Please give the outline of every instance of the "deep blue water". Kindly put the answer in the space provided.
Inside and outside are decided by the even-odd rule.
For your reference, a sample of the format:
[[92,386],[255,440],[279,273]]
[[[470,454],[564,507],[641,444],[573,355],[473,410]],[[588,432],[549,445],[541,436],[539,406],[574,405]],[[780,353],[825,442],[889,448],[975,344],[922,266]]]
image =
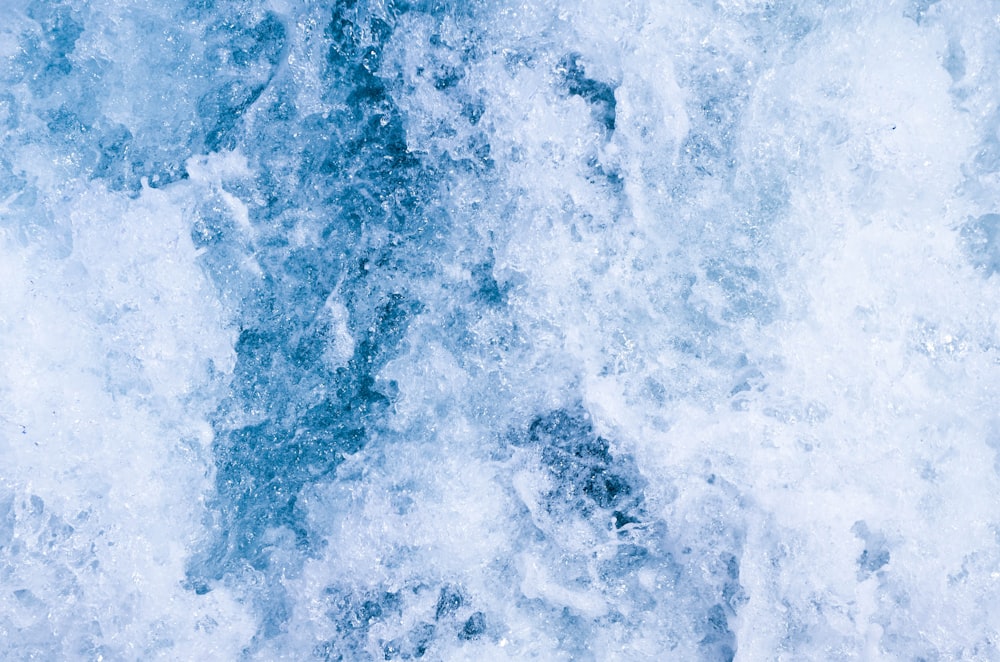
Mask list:
[[0,9],[0,658],[14,660],[506,660],[1000,659],[1000,420],[997,416],[1000,241],[1000,16],[991,2],[903,1],[475,2],[194,0],[173,3],[7,0]]

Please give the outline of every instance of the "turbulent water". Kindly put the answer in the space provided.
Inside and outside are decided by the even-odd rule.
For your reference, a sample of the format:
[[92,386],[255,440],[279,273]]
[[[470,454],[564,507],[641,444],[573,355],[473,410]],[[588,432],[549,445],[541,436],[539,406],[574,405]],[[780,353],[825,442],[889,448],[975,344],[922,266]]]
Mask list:
[[1000,5],[989,0],[461,0],[177,0],[3,0],[0,4],[0,658],[7,660],[1000,660]]

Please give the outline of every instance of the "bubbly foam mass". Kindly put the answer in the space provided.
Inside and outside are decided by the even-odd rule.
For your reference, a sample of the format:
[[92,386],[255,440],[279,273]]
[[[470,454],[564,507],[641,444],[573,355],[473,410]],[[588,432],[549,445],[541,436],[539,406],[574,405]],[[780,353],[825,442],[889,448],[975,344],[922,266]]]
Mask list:
[[9,0],[0,11],[0,658],[14,660],[529,660],[1000,659],[1000,420],[996,412],[1000,382],[1000,17],[992,3],[951,0],[610,2],[190,0],[176,3]]

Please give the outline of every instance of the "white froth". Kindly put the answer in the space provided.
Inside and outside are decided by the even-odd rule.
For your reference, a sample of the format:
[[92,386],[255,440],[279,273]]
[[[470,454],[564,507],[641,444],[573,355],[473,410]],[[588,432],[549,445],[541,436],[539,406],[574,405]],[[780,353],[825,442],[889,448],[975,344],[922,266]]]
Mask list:
[[[3,599],[14,619],[1,625],[26,634],[8,640],[9,654],[55,655],[89,647],[106,658],[145,659],[212,654],[231,659],[253,632],[242,608],[220,592],[204,599],[183,588],[185,563],[193,545],[202,537],[200,504],[211,470],[211,429],[205,419],[213,403],[205,398],[210,370],[231,367],[231,336],[222,313],[197,266],[183,210],[185,194],[146,190],[132,202],[105,191],[100,185],[71,184],[41,188],[45,209],[72,231],[72,254],[59,260],[6,234],[0,247],[4,276],[0,362],[5,366],[1,390],[4,469],[3,499],[9,499]],[[50,173],[35,171],[42,183]]]
[[[960,234],[970,220],[998,211],[1000,25],[988,3],[899,2],[781,5],[761,0],[663,3],[587,0],[577,3],[499,3],[440,18],[419,11],[403,14],[383,54],[383,72],[414,157],[439,165],[450,235],[435,236],[436,272],[402,275],[421,302],[399,351],[374,378],[393,401],[364,448],[304,489],[298,500],[316,547],[300,554],[288,528],[266,532],[287,598],[287,633],[252,644],[257,659],[308,659],[320,644],[346,635],[333,616],[337,599],[376,592],[406,595],[396,618],[372,623],[359,649],[378,658],[384,644],[428,623],[443,585],[460,584],[465,601],[451,625],[438,624],[433,659],[696,659],[706,611],[718,603],[720,553],[734,554],[745,599],[733,601],[737,659],[993,659],[1000,628],[998,349],[998,276],[975,265]],[[225,182],[252,179],[258,167],[237,150],[188,158],[188,180],[127,195],[75,176],[86,155],[23,144],[6,154],[40,199],[26,216],[11,197],[0,201],[0,635],[0,650],[55,655],[70,649],[110,659],[238,659],[265,617],[219,582],[204,596],[184,587],[185,565],[212,534],[203,518],[213,476],[211,416],[235,364],[231,303],[208,284],[189,233],[200,202],[216,198],[248,246],[254,240],[251,205]],[[607,580],[599,570],[619,552],[618,532],[557,502],[555,480],[536,449],[507,442],[543,413],[580,404],[616,459],[633,458],[642,482],[645,525],[662,524],[671,562]],[[120,60],[103,112],[136,133],[171,124],[158,81],[144,81],[143,59],[170,55],[143,41],[143,25],[167,20],[152,10],[138,10],[83,37],[74,61]],[[302,12],[282,65],[302,114],[337,110],[324,95],[324,17]],[[330,328],[320,357],[331,370],[351,368],[357,345],[346,295],[334,288],[318,320]],[[614,94],[614,130],[595,119],[595,100],[568,91],[564,71],[569,57]],[[502,305],[460,299],[486,249]],[[476,123],[430,73],[429,65],[463,71],[455,88],[483,106]],[[177,25],[177,67],[190,69],[200,56],[193,26]],[[487,633],[464,643],[455,631],[474,610],[486,613]],[[490,167],[464,167],[476,139],[488,141]],[[0,27],[0,59],[14,59],[18,44]],[[199,90],[177,89],[177,107],[196,106]],[[294,2],[267,5],[291,15]]]
[[[739,14],[763,6],[721,5],[723,21],[694,9],[620,9],[594,3],[530,27],[523,11],[501,11],[497,24],[521,20],[508,49],[545,36],[537,61],[512,73],[499,58],[486,58],[472,74],[487,84],[494,154],[518,154],[503,164],[518,225],[495,228],[508,238],[496,266],[527,276],[510,300],[538,355],[565,354],[568,372],[542,380],[557,389],[579,382],[598,423],[637,453],[653,494],[682,485],[682,497],[665,510],[669,521],[697,521],[713,488],[691,479],[711,467],[734,485],[745,511],[725,515],[746,525],[742,579],[751,599],[739,614],[739,657],[754,660],[783,650],[807,656],[838,649],[845,655],[902,656],[932,649],[967,656],[997,631],[983,605],[996,595],[996,582],[982,569],[969,571],[970,559],[997,558],[993,508],[998,487],[990,436],[996,390],[996,287],[968,265],[955,230],[967,218],[993,210],[962,194],[981,128],[976,113],[957,104],[949,74],[940,64],[950,33],[979,32],[975,24],[916,23],[893,6],[819,12],[817,30],[789,47],[753,53],[743,42],[749,98],[735,139],[742,167],[734,189],[705,181],[705,197],[690,202],[719,210],[718,228],[697,231],[701,210],[671,203],[667,183],[675,175],[679,146],[692,128],[683,106],[700,89],[678,85],[677,66],[690,66],[699,45],[733,46],[747,29]],[[727,321],[728,292],[702,279],[692,289],[706,312],[729,330],[709,352],[743,351],[757,372],[750,391],[729,400],[726,381],[740,378],[678,355],[670,339],[693,331],[662,298],[700,259],[725,249],[727,225],[744,213],[752,188],[770,176],[786,181],[788,197],[756,251],[757,267],[773,281],[780,311],[774,321]],[[562,52],[579,52],[596,78],[618,82],[616,128],[612,142],[603,146],[581,99],[554,92],[551,72]],[[523,560],[524,591],[591,615],[600,612],[599,600],[553,584],[530,555]],[[892,558],[881,573],[860,577],[858,561],[867,544],[853,531],[860,520],[885,539]],[[623,172],[625,198],[614,198],[595,181],[587,163],[594,158]],[[656,407],[639,387],[652,378],[679,396]],[[431,117],[436,109],[430,97],[405,98],[415,117]],[[540,388],[531,372],[523,388]]]

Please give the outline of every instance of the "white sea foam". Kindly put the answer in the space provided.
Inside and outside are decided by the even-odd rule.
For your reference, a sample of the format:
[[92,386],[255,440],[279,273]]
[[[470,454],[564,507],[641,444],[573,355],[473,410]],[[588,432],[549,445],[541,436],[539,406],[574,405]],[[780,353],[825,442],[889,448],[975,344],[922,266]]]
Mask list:
[[[66,14],[83,25],[63,75],[53,28],[74,28],[19,4],[0,33],[0,127],[9,130],[0,157],[0,648],[11,659],[594,659],[998,659],[1000,570],[998,367],[1000,137],[998,19],[988,2],[775,3],[753,0],[671,3],[580,1],[431,7],[360,3],[331,28],[329,11],[286,2],[229,4],[188,14],[102,3]],[[398,124],[421,175],[380,184],[361,168],[312,178],[308,171],[356,163],[322,146],[364,149],[385,134],[349,134],[353,102],[364,122]],[[257,43],[221,19],[212,33],[201,25],[214,10],[257,26],[273,11],[286,31],[278,65],[248,54]],[[147,161],[101,171],[97,133],[124,126]],[[362,429],[363,443],[333,448],[355,429],[315,432],[308,419],[341,392],[358,396],[335,414]],[[304,328],[292,324],[301,309],[267,302],[267,296],[308,296],[298,281],[330,283]],[[331,42],[373,45],[354,82],[337,73]],[[426,196],[402,231],[390,222],[405,185]],[[365,215],[324,244],[360,190]],[[306,118],[281,137],[283,98]],[[380,298],[388,293],[413,306],[395,322]],[[338,273],[290,272],[306,254]],[[320,347],[312,354],[282,337],[315,332]],[[305,463],[313,443],[330,444],[328,466]],[[46,70],[18,54],[32,45],[55,64]],[[278,341],[251,347],[244,330]],[[267,467],[269,452],[300,467]],[[87,100],[92,79],[107,95]]]
[[184,209],[190,196],[147,189],[131,201],[79,182],[56,185],[51,170],[34,163],[26,166],[27,178],[38,186],[39,203],[33,211],[52,215],[48,232],[66,231],[73,246],[68,256],[43,237],[25,246],[8,227],[3,229],[0,355],[4,370],[2,391],[3,509],[1,650],[7,659],[193,659],[205,654],[233,659],[253,630],[245,612],[222,592],[201,600],[182,586],[188,550],[201,538],[201,502],[211,470],[210,374],[232,365],[231,333],[196,263]]

